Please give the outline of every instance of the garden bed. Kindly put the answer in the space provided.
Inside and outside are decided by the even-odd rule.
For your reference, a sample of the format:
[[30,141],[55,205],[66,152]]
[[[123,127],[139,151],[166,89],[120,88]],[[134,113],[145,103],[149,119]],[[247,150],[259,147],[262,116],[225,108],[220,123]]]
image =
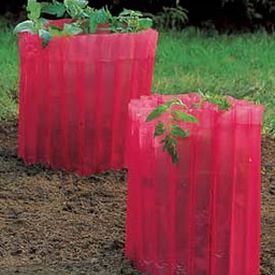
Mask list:
[[[126,210],[126,172],[110,172],[85,178],[78,177],[64,172],[50,170],[40,166],[26,167],[16,156],[17,142],[17,123],[1,123],[0,128],[0,274],[105,274],[136,274],[130,263],[123,257],[125,216]],[[262,275],[268,275],[275,274],[275,139],[263,138],[262,180],[263,184],[262,201]]]

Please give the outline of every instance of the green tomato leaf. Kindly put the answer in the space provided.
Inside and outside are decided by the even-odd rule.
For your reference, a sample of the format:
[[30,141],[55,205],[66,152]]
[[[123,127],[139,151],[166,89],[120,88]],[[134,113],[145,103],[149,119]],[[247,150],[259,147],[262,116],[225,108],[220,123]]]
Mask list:
[[40,18],[41,12],[41,3],[39,3],[35,0],[28,0],[27,9],[28,13],[28,17],[30,20],[34,20],[34,21]]
[[146,122],[149,122],[156,118],[160,116],[164,113],[169,109],[169,106],[165,105],[167,104],[164,104],[160,105],[151,112],[148,116],[146,120]]
[[184,138],[190,135],[189,131],[187,131],[183,129],[177,125],[173,124],[172,127],[171,133],[174,137],[183,138]]
[[64,4],[55,0],[53,0],[53,3],[42,2],[41,5],[42,5],[41,12],[44,13],[54,15],[59,18],[63,16],[65,13],[65,8]]
[[64,4],[67,9],[76,10],[74,11],[80,10],[78,11],[85,9],[88,5],[88,1],[84,0],[64,0]]
[[60,28],[56,26],[50,26],[49,25],[48,30],[51,36],[63,36],[63,30]]
[[104,8],[101,9],[94,12],[96,18],[96,22],[99,24],[109,23],[108,22],[110,18],[110,14],[109,11],[108,11]]
[[186,107],[186,106],[180,98],[175,98],[174,100],[174,104],[177,105],[181,106]]
[[70,36],[77,35],[83,32],[82,28],[80,28],[76,23],[73,23],[69,24],[64,24],[63,34],[66,35]]
[[39,31],[39,35],[42,39],[42,46],[45,48],[48,44],[52,37],[50,33],[47,31],[43,29],[40,29]]
[[34,22],[30,20],[25,20],[27,21],[24,21],[20,23],[15,27],[13,31],[15,34],[23,32],[28,32],[34,34],[36,32],[35,29]]
[[42,26],[46,26],[44,25],[48,24],[48,20],[42,17],[38,19],[38,21]]
[[149,18],[143,18],[139,20],[139,22],[141,29],[147,29],[152,27],[153,23],[153,21]]
[[90,34],[96,33],[97,26],[97,22],[96,18],[94,14],[92,14],[89,19],[89,33],[92,33]]
[[86,13],[91,11],[92,10],[87,7],[88,3],[88,1],[84,0],[64,0],[64,5],[66,9],[66,12],[73,18],[85,18],[89,17],[90,16]]
[[178,163],[179,158],[176,146],[177,145],[177,141],[173,138],[171,134],[169,134],[160,142],[163,143],[163,148],[164,152],[165,150],[170,154],[172,161],[174,164]]
[[67,7],[71,7],[76,6],[83,9],[84,8],[88,5],[88,1],[86,0],[64,0],[64,5]]
[[155,128],[154,137],[159,136],[165,133],[165,126],[163,122],[159,121]]
[[86,0],[73,0],[71,1],[76,3],[75,4],[79,6],[81,8],[85,8],[88,4],[89,2]]
[[169,101],[168,101],[165,103],[163,104],[165,105],[169,108],[174,105],[175,105],[177,101],[174,99]]
[[127,9],[123,9],[123,10],[119,15],[119,17],[125,17],[123,16],[128,17],[141,17],[143,16],[141,12],[137,11],[135,11]]
[[179,110],[176,110],[172,112],[172,115],[174,119],[179,120],[190,123],[198,123],[198,122],[197,118],[191,115]]
[[48,24],[48,20],[47,20],[43,18],[39,18],[39,19],[35,21],[35,25],[36,33],[40,30],[38,29],[44,29],[47,24]]

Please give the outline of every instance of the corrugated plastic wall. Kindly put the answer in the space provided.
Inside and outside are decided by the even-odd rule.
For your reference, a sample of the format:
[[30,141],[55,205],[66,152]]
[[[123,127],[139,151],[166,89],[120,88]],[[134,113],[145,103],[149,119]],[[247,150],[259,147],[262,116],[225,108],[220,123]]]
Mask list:
[[156,96],[143,97],[139,100],[132,100],[129,106],[129,119],[130,127],[127,163],[129,172],[128,179],[128,198],[127,219],[126,254],[135,264],[139,269],[147,274],[157,275],[161,274],[214,275],[259,275],[260,223],[260,164],[261,128],[263,108],[245,101],[239,101],[229,97],[232,107],[229,111],[219,111],[216,106],[206,103],[199,109],[192,108],[192,104],[198,101],[200,97],[195,94],[179,96],[188,107],[189,112],[199,119],[199,124],[182,124],[191,132],[190,136],[179,142],[179,161],[177,165],[172,164],[170,157],[167,152],[163,152],[160,140],[153,137],[155,122],[145,123],[146,116],[160,103],[167,101],[172,96]]
[[124,158],[127,128],[128,107],[129,99],[151,94],[151,88],[154,60],[158,34],[153,29],[137,33],[80,35],[72,37],[54,37],[46,48],[42,48],[39,36],[24,33],[19,36],[20,62],[20,108],[19,131],[19,155],[28,164],[41,163],[49,166],[75,172],[82,175],[86,175],[111,169],[119,169],[125,166]]

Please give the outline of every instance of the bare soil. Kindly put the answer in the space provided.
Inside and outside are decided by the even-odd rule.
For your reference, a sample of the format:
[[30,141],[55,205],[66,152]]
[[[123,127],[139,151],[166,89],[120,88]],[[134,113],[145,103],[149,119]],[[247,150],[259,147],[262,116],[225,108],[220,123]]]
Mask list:
[[[0,123],[0,275],[23,274],[59,274],[100,274],[104,275],[113,274],[138,274],[132,266],[123,256],[125,216],[126,210],[126,171],[112,172],[84,178],[60,171],[53,171],[41,166],[32,166],[26,167],[16,154],[17,144],[17,123]],[[262,263],[261,267],[262,275],[275,275],[275,140],[265,136],[263,140],[262,179]]]

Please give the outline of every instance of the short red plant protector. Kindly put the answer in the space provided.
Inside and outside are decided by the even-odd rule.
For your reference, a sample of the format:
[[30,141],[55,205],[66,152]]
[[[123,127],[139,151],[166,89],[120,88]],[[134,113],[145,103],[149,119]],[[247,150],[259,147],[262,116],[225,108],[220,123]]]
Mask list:
[[199,119],[199,124],[186,124],[185,128],[190,129],[190,136],[179,142],[178,146],[179,160],[178,164],[174,165],[169,154],[161,149],[160,139],[152,138],[157,120],[149,123],[145,122],[146,117],[158,104],[168,101],[172,97],[159,95],[143,97],[139,100],[132,100],[129,106],[129,120],[130,126],[128,154],[128,197],[126,243],[126,254],[134,263],[136,267],[146,274],[226,275],[259,275],[260,223],[260,156],[261,130],[263,107],[243,100],[228,99],[232,105],[229,111],[219,111],[217,107],[209,103],[204,103],[200,108],[194,107],[200,99],[198,94],[180,95],[181,100],[188,106],[188,112]]
[[[42,163],[51,167],[75,172],[81,175],[86,175],[111,169],[118,169],[124,167],[125,148],[127,128],[128,106],[130,99],[150,94],[154,61],[158,33],[152,29],[138,33],[81,35],[70,37],[54,37],[44,49],[41,45],[41,39],[36,35],[24,33],[19,36],[20,61],[20,108],[19,131],[19,156],[28,164]],[[63,20],[55,24],[59,26],[67,22]]]

